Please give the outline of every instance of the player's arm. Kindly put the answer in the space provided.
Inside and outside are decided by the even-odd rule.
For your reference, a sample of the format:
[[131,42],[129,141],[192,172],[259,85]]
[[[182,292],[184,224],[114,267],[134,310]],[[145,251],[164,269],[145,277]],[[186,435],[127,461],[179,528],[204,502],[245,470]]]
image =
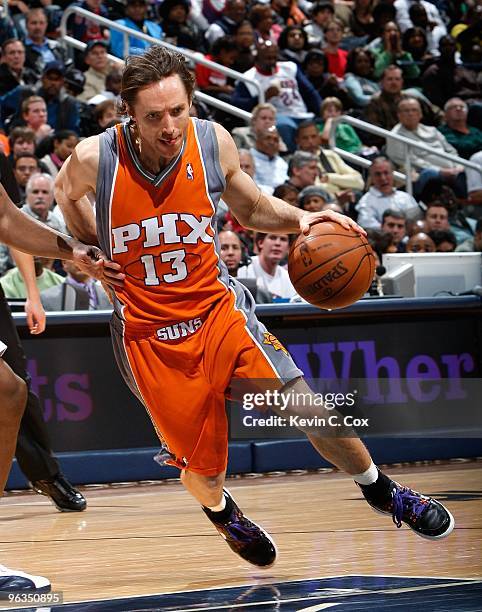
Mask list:
[[98,137],[94,136],[81,141],[76,147],[71,155],[61,168],[55,182],[55,198],[61,210],[70,233],[80,240],[89,244],[98,244],[95,215],[91,204],[86,195],[90,192],[95,192],[99,159],[99,144]]
[[0,184],[0,241],[25,253],[34,254],[52,259],[66,259],[74,262],[86,273],[108,284],[118,286],[123,284],[124,275],[119,272],[121,266],[109,260],[97,247],[85,245],[73,238],[56,231],[30,217],[17,208],[12,202]]
[[41,302],[40,295],[36,279],[34,261],[32,255],[10,248],[11,255],[24,281],[26,289],[27,299],[25,305],[25,310],[28,326],[31,334],[41,334],[45,329],[46,319],[44,309]]
[[250,177],[240,169],[238,151],[231,136],[222,126],[215,124],[220,153],[220,163],[226,179],[226,188],[222,197],[231,209],[240,223],[246,228],[268,233],[296,233],[300,231],[307,233],[311,225],[324,221],[335,221],[347,229],[352,228],[365,235],[364,230],[348,217],[330,210],[314,213],[310,213],[290,205],[278,198],[263,193]]

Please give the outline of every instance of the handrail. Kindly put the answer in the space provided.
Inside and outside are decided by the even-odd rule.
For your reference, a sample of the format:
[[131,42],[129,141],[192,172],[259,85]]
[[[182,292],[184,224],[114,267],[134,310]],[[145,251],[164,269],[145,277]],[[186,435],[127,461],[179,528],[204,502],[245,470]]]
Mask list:
[[[251,119],[251,113],[234,106],[202,92],[194,89],[194,96],[198,99],[210,106],[214,107],[240,118],[249,123]],[[63,38],[64,43],[82,51],[86,48],[86,44],[66,34]],[[124,60],[110,54],[108,54],[108,58],[113,62],[124,65]]]
[[259,83],[241,73],[206,59],[202,54],[190,51],[183,48],[179,48],[171,44],[120,24],[79,7],[69,6],[64,11],[61,19],[60,28],[61,40],[65,42],[72,40],[72,37],[68,37],[67,30],[67,20],[73,14],[80,15],[89,20],[103,25],[109,29],[113,29],[124,33],[124,50],[126,57],[128,54],[128,36],[134,36],[137,38],[153,44],[158,44],[172,51],[180,53],[196,64],[198,63],[213,69],[234,79],[249,83],[258,90],[258,97],[259,103],[265,102],[264,93]]
[[331,147],[335,147],[335,131],[338,123],[345,123],[382,137],[387,138],[401,142],[406,145],[408,150],[413,148],[425,151],[438,157],[450,160],[462,166],[476,170],[482,173],[482,168],[478,165],[463,158],[447,153],[438,151],[434,151],[431,147],[397,134],[394,134],[390,131],[352,117],[345,115],[333,119],[329,137],[329,142]]

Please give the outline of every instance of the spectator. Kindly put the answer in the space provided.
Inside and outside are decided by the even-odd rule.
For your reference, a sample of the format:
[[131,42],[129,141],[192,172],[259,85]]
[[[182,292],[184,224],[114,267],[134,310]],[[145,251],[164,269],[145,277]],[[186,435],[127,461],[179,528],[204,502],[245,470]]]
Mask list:
[[411,20],[409,12],[411,7],[416,4],[419,4],[423,6],[427,14],[429,22],[434,28],[438,28],[437,33],[438,38],[446,34],[446,29],[444,23],[437,7],[431,2],[424,0],[397,0],[393,3],[397,11],[396,20],[402,32],[415,25]]
[[404,143],[389,139],[387,145],[387,154],[391,160],[399,166],[405,169],[406,160],[409,159],[413,168],[420,172],[426,170],[419,177],[413,188],[420,194],[428,179],[438,176],[445,182],[454,186],[462,198],[465,194],[465,178],[462,167],[451,161],[437,156],[437,151],[457,156],[457,150],[446,141],[445,137],[434,127],[421,124],[422,113],[419,101],[411,96],[399,101],[398,108],[399,123],[391,130],[393,134],[399,135],[414,141],[420,142],[434,150],[434,154],[413,148],[407,153]]
[[0,95],[3,95],[20,85],[33,85],[37,80],[37,76],[33,70],[25,66],[25,60],[26,58],[24,45],[19,39],[8,39],[1,45],[0,82]]
[[[27,299],[27,291],[23,277],[18,268],[14,267],[6,272],[4,276],[0,278],[0,283],[6,298],[19,299]],[[62,276],[51,270],[48,265],[51,261],[40,257],[34,257],[36,280],[37,286],[40,292],[53,286],[61,284],[64,280]]]
[[235,232],[228,230],[224,230],[219,232],[218,236],[220,248],[220,258],[226,265],[231,276],[236,277],[243,257],[243,245],[239,237]]
[[417,233],[410,237],[407,243],[406,248],[407,253],[427,253],[436,252],[435,244],[431,237],[427,234],[423,233]]
[[236,71],[241,73],[245,72],[254,66],[255,55],[254,36],[254,28],[248,20],[245,20],[239,24],[235,32],[234,36],[238,53],[237,58],[232,67]]
[[47,122],[47,105],[45,99],[40,96],[31,96],[23,100],[21,110],[23,119],[27,128],[33,131],[35,135],[35,140],[37,144],[44,138],[52,134],[53,129]]
[[429,203],[425,215],[426,224],[429,232],[434,230],[441,231],[447,231],[450,229],[449,220],[449,213],[447,207],[441,203],[436,201],[435,202]]
[[[125,17],[114,22],[140,32],[148,35],[156,39],[161,40],[163,36],[162,28],[156,23],[147,19],[147,5],[146,0],[126,0]],[[120,58],[124,58],[127,52],[128,55],[136,55],[141,54],[152,44],[142,39],[138,38],[134,35],[128,37],[128,49],[124,50],[124,37],[122,32],[115,30],[111,30],[110,37],[110,45],[112,54]]]
[[419,29],[423,31],[424,36],[426,43],[426,53],[430,56],[437,56],[439,52],[438,49],[439,39],[447,33],[444,29],[437,28],[433,22],[430,22],[427,12],[423,4],[419,3],[413,3],[409,10],[409,15],[412,25],[404,31],[404,36],[409,30]]
[[295,152],[289,161],[288,172],[289,179],[286,182],[286,184],[296,189],[299,195],[303,188],[314,185],[320,173],[318,157],[314,154],[307,151],[300,150]]
[[64,88],[66,93],[71,97],[76,98],[80,96],[84,90],[86,78],[83,72],[78,69],[74,67],[69,67],[71,68],[67,69],[64,75]]
[[371,51],[358,47],[348,52],[346,70],[344,82],[344,86],[348,93],[354,105],[359,108],[363,108],[367,106],[372,96],[380,91],[380,86],[374,79],[374,67],[375,61]]
[[[403,50],[411,55],[415,64],[418,66],[421,71],[426,67],[426,65],[433,57],[428,50],[428,45],[427,36],[424,30],[419,27],[412,27],[405,31],[402,38],[402,46]],[[417,74],[417,78],[412,79],[408,82],[418,85],[419,79]]]
[[28,181],[32,175],[40,172],[39,161],[35,155],[30,153],[19,153],[14,160],[13,170],[19,191],[20,197],[20,201],[24,201],[26,194],[26,186]]
[[[458,204],[454,191],[440,180],[433,179],[428,181],[424,189],[423,199],[427,207],[426,213],[427,227],[430,229],[450,229],[454,234],[458,244],[473,236],[476,224],[476,220],[465,216]],[[441,222],[441,226],[436,226],[436,217],[437,213]],[[435,206],[436,212],[431,210]],[[432,227],[429,220],[432,219]]]
[[92,105],[96,105],[106,100],[111,100],[117,102],[120,100],[119,95],[120,93],[122,77],[118,67],[113,67],[106,76],[105,81],[105,89],[99,94],[88,100],[88,104]]
[[[254,147],[256,138],[256,132],[261,129],[266,129],[276,125],[276,109],[272,104],[268,103],[258,104],[252,111],[251,126],[238,127],[233,130],[232,135],[238,149]],[[280,140],[280,153],[287,153],[287,148],[284,142]]]
[[[393,65],[386,68],[381,79],[381,91],[373,96],[363,113],[363,119],[369,123],[391,130],[398,122],[398,104],[404,94],[416,97],[421,103],[424,123],[431,125],[438,125],[439,121],[438,114],[433,108],[425,97],[414,89],[403,91],[403,84],[402,71],[398,67]],[[385,145],[384,139],[377,137],[364,137],[364,141],[374,144],[380,147]]]
[[381,230],[391,235],[393,240],[393,244],[398,252],[405,252],[406,226],[406,217],[405,213],[399,210],[386,209],[382,215],[382,219]]
[[[229,103],[234,89],[229,78],[223,73],[201,64],[196,64],[195,72],[197,85],[200,90],[205,93]],[[215,39],[211,47],[210,54],[206,55],[206,59],[210,60],[222,66],[231,68],[237,58],[238,52],[234,38],[230,36],[223,36]]]
[[35,173],[28,179],[26,187],[26,202],[22,207],[22,211],[35,219],[60,232],[66,232],[65,224],[60,220],[58,216],[52,214],[52,210],[54,199],[54,180],[49,174],[43,173]]
[[122,120],[118,113],[117,103],[112,100],[105,100],[96,105],[92,112],[92,117],[93,123],[92,128],[92,132],[97,134],[103,132],[109,127],[118,123]]
[[292,185],[285,182],[285,183],[276,187],[273,192],[273,196],[283,200],[289,204],[293,206],[298,207],[298,189]]
[[74,132],[69,130],[62,130],[55,133],[53,137],[53,151],[45,156],[40,160],[44,165],[51,176],[55,178],[66,159],[70,156],[79,141],[78,135]]
[[[76,14],[69,16],[67,25],[69,34],[76,39],[87,44],[91,41],[96,40],[100,40],[105,42],[109,41],[110,32],[108,28],[102,26],[98,23]],[[71,6],[77,6],[94,14],[101,17],[109,18],[108,10],[101,0],[81,0]]]
[[101,40],[93,40],[88,43],[84,52],[84,62],[88,67],[84,74],[85,76],[85,82],[83,87],[83,91],[78,97],[78,99],[86,102],[96,95],[101,93],[105,88],[105,79],[112,67],[107,51],[108,47],[107,43]]
[[58,42],[47,38],[46,34],[48,22],[44,9],[40,8],[34,8],[28,11],[26,18],[26,25],[27,35],[25,39],[25,51],[26,53],[25,66],[29,68],[40,78],[46,65],[56,61],[65,64],[67,57],[65,50]]
[[301,66],[304,61],[308,51],[308,37],[301,25],[291,25],[284,28],[281,33],[278,40],[278,44],[280,51],[280,60],[285,61],[292,61]]
[[246,4],[245,0],[226,0],[226,2],[221,17],[210,24],[205,34],[207,45],[210,48],[217,39],[221,37],[234,35],[239,24],[245,20],[246,16]]
[[[259,47],[254,67],[243,74],[258,83],[264,92],[266,100],[273,104],[277,111],[277,127],[281,137],[290,151],[294,150],[294,137],[297,126],[301,121],[319,114],[322,99],[294,62],[281,62],[277,61],[278,51],[278,46],[268,41]],[[248,83],[238,82],[231,101],[234,105],[249,111],[258,103],[257,89]]]
[[35,132],[30,128],[24,126],[20,126],[12,129],[9,135],[9,141],[11,153],[9,158],[12,162],[19,155],[23,153],[28,153],[34,156],[35,150]]
[[[375,4],[375,0],[355,0],[348,24],[351,32],[352,36],[365,42],[374,38],[377,34],[377,25],[374,20],[373,15],[373,9]],[[363,44],[359,42],[356,44]]]
[[251,9],[249,15],[249,20],[253,26],[255,43],[258,47],[268,41],[276,44],[281,28],[274,25],[273,12],[270,6],[265,4],[255,4]]
[[[482,24],[482,4],[476,3],[468,8],[462,23],[458,23],[451,29],[451,35],[455,40],[461,51],[461,58],[463,63],[480,63],[480,57],[481,47],[480,43]],[[474,50],[478,50],[476,52],[474,58]]]
[[468,106],[461,98],[452,98],[447,101],[444,108],[445,114],[445,123],[437,129],[444,135],[446,139],[457,151],[459,156],[468,159],[476,153],[482,150],[482,131],[475,127],[467,125]]
[[456,238],[454,234],[449,230],[431,230],[428,234],[434,243],[436,248],[434,249],[438,252],[451,252],[455,251],[457,244]]
[[304,152],[308,152],[316,157],[318,165],[318,173],[317,182],[321,183],[324,189],[337,198],[340,204],[344,205],[350,202],[354,199],[354,195],[353,191],[362,191],[364,187],[363,178],[359,172],[346,164],[338,154],[328,148],[322,148],[320,145],[320,134],[315,122],[308,121],[301,124],[297,131],[296,141],[299,151]]
[[322,210],[324,205],[333,203],[333,199],[331,195],[323,189],[315,184],[304,188],[299,194],[298,201],[299,208],[303,209],[309,212],[317,212]]
[[482,91],[477,72],[476,72],[456,63],[455,57],[456,51],[456,44],[453,38],[449,36],[445,36],[440,39],[439,46],[440,57],[427,68],[422,76],[422,83],[423,93],[429,98],[432,103],[437,105],[439,108],[443,108],[447,101],[454,97],[459,97],[466,101],[482,98]]
[[261,189],[265,190],[267,193],[272,194],[275,187],[284,182],[288,177],[288,164],[279,154],[280,141],[278,132],[275,126],[266,129],[257,131],[255,147],[251,148],[250,152],[254,160],[256,170],[254,179]]
[[[468,212],[470,212],[471,216],[477,218],[477,219],[482,218],[482,172],[480,170],[475,170],[468,168],[466,171],[468,199],[467,203],[468,205]],[[482,151],[481,151],[471,156],[470,161],[474,163],[479,164],[479,168],[482,168]]]
[[323,51],[316,49],[311,49],[307,54],[302,66],[302,70],[321,98],[332,97],[336,97],[347,107],[351,107],[351,100],[341,81],[333,74],[329,73],[327,59]]
[[255,240],[259,255],[252,257],[251,262],[247,267],[238,270],[238,278],[256,278],[257,286],[268,292],[274,301],[287,301],[297,295],[295,290],[289,278],[287,270],[280,266],[280,262],[287,257],[289,249],[289,238],[287,234],[282,235],[257,233]]
[[332,2],[326,1],[318,1],[311,7],[311,21],[304,26],[304,30],[308,35],[308,42],[310,46],[316,48],[316,47],[320,48],[325,44],[324,33],[324,29],[326,26],[334,17],[335,10]]
[[[328,145],[331,130],[334,119],[341,116],[343,111],[343,107],[341,101],[335,97],[329,97],[324,99],[321,106],[321,115],[322,121],[318,123],[318,128],[320,132],[321,140],[321,145]],[[360,139],[352,126],[344,123],[340,123],[336,126],[335,135],[335,145],[336,147],[352,153],[357,153],[362,149],[362,144]]]
[[246,173],[252,178],[254,178],[256,170],[254,159],[250,151],[246,149],[239,149],[238,151],[239,157],[240,167],[242,171]]
[[393,22],[388,22],[384,27],[380,45],[372,48],[375,60],[374,74],[375,78],[380,78],[385,70],[388,66],[397,65],[402,71],[404,79],[413,79],[419,76],[420,72],[419,68],[414,62],[411,54],[403,50],[400,30],[397,24]]
[[367,193],[362,196],[355,208],[358,213],[358,217],[357,222],[364,228],[373,228],[377,229],[381,228],[383,213],[388,209],[402,211],[407,217],[420,216],[420,209],[415,199],[408,193],[394,189],[393,165],[390,160],[384,157],[379,157],[373,160],[369,173],[369,180],[371,185]]
[[306,16],[299,6],[297,0],[270,0],[271,9],[274,11],[275,27],[278,23],[279,31],[280,33],[285,25],[302,25],[306,20]]
[[107,309],[111,310],[112,306],[107,295],[100,282],[97,281],[80,270],[75,263],[66,260],[62,262],[67,277],[62,277],[62,282],[51,287],[41,291],[40,295],[43,307],[47,311],[99,310]]
[[197,25],[193,20],[189,18],[189,13],[191,8],[191,4],[189,0],[164,0],[159,6],[159,15],[161,18],[161,24],[164,35],[164,41],[179,47],[199,51],[203,49],[203,40],[199,29]]
[[478,219],[474,232],[474,236],[468,238],[463,242],[456,247],[456,252],[482,252],[482,219]]
[[325,43],[323,49],[327,59],[329,72],[341,79],[343,78],[345,74],[348,52],[338,47],[343,37],[343,25],[339,19],[335,18],[324,27],[324,33]]

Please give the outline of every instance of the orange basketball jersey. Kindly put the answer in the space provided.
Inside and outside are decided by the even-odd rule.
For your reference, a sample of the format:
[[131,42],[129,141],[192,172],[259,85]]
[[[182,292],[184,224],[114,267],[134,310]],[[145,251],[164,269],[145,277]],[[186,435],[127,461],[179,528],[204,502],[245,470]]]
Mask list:
[[128,327],[137,328],[151,327],[162,322],[182,321],[194,328],[196,318],[201,317],[228,291],[228,274],[226,268],[219,259],[214,227],[214,216],[219,199],[225,188],[225,180],[219,162],[218,143],[212,123],[191,118],[181,151],[159,175],[151,174],[140,165],[127,123],[120,124],[100,135],[100,150],[99,171],[96,193],[96,210],[99,244],[111,259],[121,264],[126,279],[124,287],[116,290],[115,310]]

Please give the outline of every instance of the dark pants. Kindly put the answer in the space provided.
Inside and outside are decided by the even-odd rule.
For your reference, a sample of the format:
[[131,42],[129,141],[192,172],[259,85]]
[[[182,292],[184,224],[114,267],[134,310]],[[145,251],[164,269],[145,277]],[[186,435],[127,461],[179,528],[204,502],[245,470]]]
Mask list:
[[21,423],[17,442],[16,455],[19,466],[29,481],[52,479],[59,474],[60,468],[57,460],[53,455],[47,430],[43,417],[39,399],[30,389],[30,379],[26,367],[26,357],[12,317],[10,309],[0,285],[0,339],[8,346],[3,358],[13,371],[27,383],[29,389],[26,407]]

